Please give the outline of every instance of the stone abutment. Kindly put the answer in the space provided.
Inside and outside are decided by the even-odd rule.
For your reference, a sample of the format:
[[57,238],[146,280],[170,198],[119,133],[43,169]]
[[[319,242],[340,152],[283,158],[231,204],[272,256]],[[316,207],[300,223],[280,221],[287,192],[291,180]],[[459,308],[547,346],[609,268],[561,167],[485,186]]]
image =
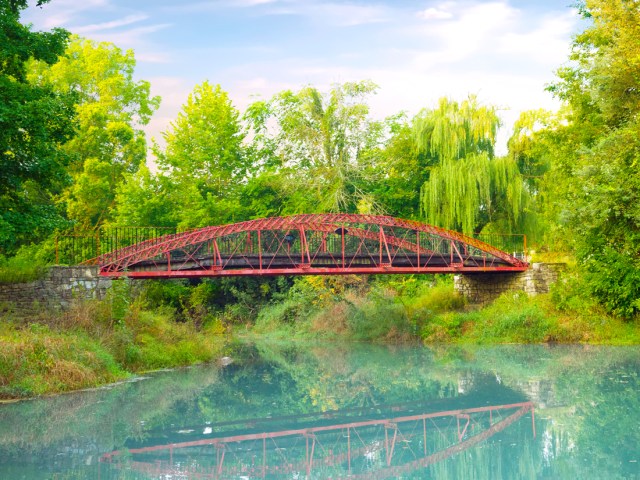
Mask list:
[[63,310],[70,306],[74,299],[104,298],[113,281],[109,278],[100,277],[98,267],[61,267],[49,267],[47,274],[42,278],[32,282],[8,284],[0,284],[0,310],[11,311],[20,316],[36,315],[45,311],[54,311]]
[[534,295],[548,292],[551,284],[556,282],[561,271],[565,268],[565,264],[559,263],[534,263],[526,272],[461,274],[454,276],[454,289],[464,296],[472,304],[485,304],[494,300],[503,293],[513,291],[523,291],[530,295]]

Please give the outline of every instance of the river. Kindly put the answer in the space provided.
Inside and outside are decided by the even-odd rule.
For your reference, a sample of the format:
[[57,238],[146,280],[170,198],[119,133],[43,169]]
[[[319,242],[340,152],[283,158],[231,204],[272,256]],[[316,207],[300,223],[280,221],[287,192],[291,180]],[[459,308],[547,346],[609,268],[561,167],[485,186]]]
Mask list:
[[351,344],[233,343],[227,346],[225,359],[214,364],[152,374],[110,387],[0,406],[0,479],[190,479],[213,478],[244,479],[360,478],[453,479],[640,479],[640,347],[548,346],[436,347]]

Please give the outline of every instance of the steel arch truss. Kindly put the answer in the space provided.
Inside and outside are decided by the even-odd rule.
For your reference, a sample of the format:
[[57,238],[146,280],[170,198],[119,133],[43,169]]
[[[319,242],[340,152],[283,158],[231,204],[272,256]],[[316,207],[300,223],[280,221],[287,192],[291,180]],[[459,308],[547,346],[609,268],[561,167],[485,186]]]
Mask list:
[[152,239],[103,255],[95,260],[103,276],[127,276],[136,278],[177,277],[206,277],[244,275],[291,275],[435,273],[510,271],[522,271],[529,267],[527,263],[493,246],[462,234],[422,223],[385,216],[346,214],[310,214],[285,217],[266,218],[219,226],[213,226]]

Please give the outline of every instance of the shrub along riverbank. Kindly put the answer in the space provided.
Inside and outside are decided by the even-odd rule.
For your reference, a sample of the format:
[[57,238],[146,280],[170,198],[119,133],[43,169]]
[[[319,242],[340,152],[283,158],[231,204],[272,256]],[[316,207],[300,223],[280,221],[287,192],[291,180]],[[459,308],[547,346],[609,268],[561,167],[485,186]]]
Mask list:
[[481,308],[469,305],[454,291],[451,277],[390,276],[386,277],[332,277],[316,276],[291,278],[206,280],[193,285],[185,281],[148,282],[133,296],[126,282],[115,283],[105,301],[81,301],[62,314],[43,313],[36,318],[25,319],[6,312],[0,323],[0,399],[20,398],[92,387],[124,379],[135,373],[209,361],[222,355],[225,331],[239,336],[293,339],[337,339],[351,341],[390,342],[422,341],[426,343],[586,343],[620,345],[640,343],[639,319],[623,320],[609,315],[590,297],[579,276],[568,271],[550,293],[531,297],[519,292],[505,294],[490,305]]
[[260,310],[254,325],[247,330],[249,335],[308,338],[340,338],[369,341],[399,341],[419,339],[426,343],[585,343],[618,345],[640,344],[640,327],[638,319],[625,320],[609,315],[593,300],[579,275],[569,270],[549,293],[531,297],[522,292],[506,293],[491,304],[483,307],[469,305],[454,291],[451,277],[402,277],[374,278],[366,281],[359,277],[310,277],[297,280],[289,291]]
[[26,319],[6,313],[0,323],[0,399],[16,399],[93,387],[125,379],[135,373],[194,364],[211,360],[219,356],[223,345],[221,325],[215,322],[198,323],[189,318],[176,321],[175,312],[168,308],[150,309],[142,296],[131,302],[121,295],[111,295],[104,301],[80,301],[62,314],[44,313],[35,318]]

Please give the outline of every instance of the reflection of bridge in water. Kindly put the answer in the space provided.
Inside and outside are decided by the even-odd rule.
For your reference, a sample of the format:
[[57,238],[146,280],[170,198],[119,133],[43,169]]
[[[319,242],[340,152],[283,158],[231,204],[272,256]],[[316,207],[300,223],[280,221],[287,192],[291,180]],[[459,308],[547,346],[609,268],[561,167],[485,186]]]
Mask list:
[[[531,413],[532,433],[535,438],[534,408],[531,402],[424,413],[417,413],[402,406],[391,407],[391,411],[400,414],[385,418],[363,418],[349,422],[342,416],[336,424],[336,412],[318,415],[322,420],[296,428],[283,428],[293,417],[284,417],[212,424],[180,430],[172,435],[146,441],[147,445],[103,454],[101,462],[122,465],[150,475],[173,475],[179,478],[299,478],[303,476],[321,478],[392,478],[435,464],[474,446],[503,430],[526,414]],[[313,416],[303,415],[294,418],[298,424]]]

